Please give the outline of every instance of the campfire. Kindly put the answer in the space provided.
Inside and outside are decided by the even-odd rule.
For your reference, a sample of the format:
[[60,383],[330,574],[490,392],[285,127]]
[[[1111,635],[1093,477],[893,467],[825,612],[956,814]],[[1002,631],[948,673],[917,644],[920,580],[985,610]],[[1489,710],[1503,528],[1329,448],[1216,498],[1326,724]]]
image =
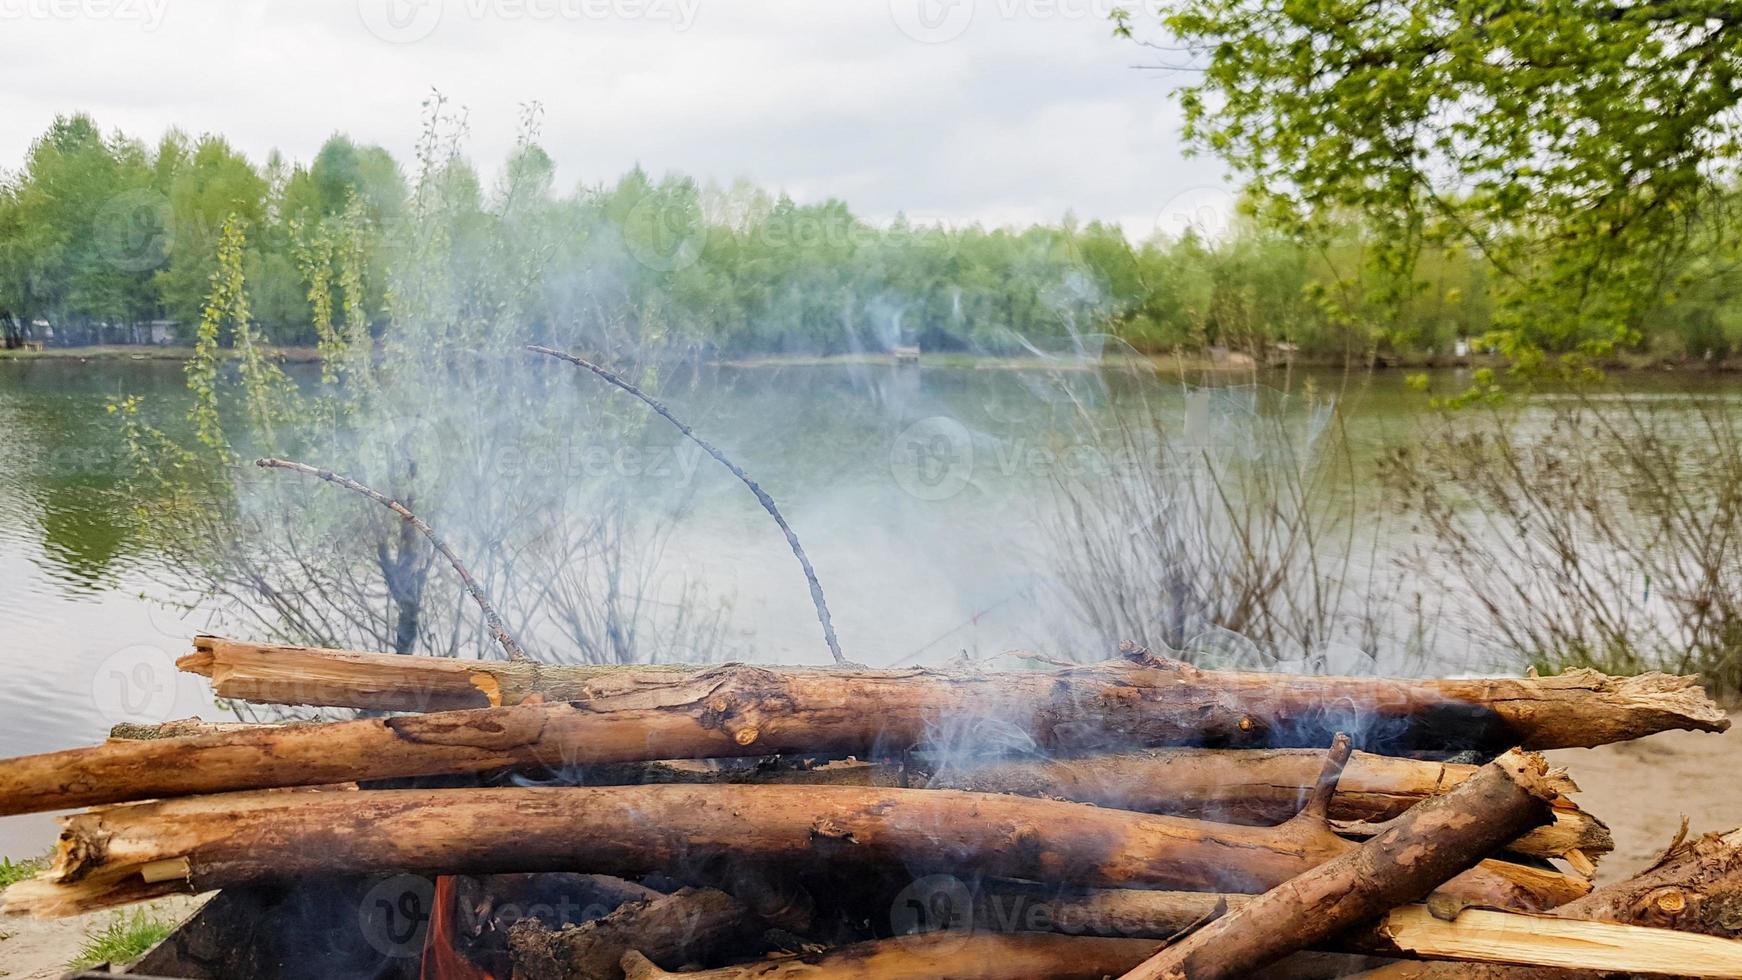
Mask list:
[[179,666],[209,678],[220,698],[369,710],[371,716],[340,722],[129,727],[102,745],[10,760],[0,767],[0,814],[90,807],[67,818],[51,868],[4,893],[8,914],[70,915],[181,893],[223,892],[207,910],[273,889],[301,889],[259,917],[327,904],[321,941],[374,950],[374,970],[331,975],[521,980],[561,977],[1245,977],[1268,966],[1277,976],[1500,976],[1520,965],[1586,972],[1742,977],[1742,833],[1674,841],[1656,865],[1632,879],[1593,890],[1591,874],[1611,843],[1602,821],[1573,803],[1574,783],[1533,751],[1610,743],[1671,729],[1724,730],[1728,721],[1690,678],[1592,674],[1477,680],[1409,680],[1265,675],[1201,670],[1130,646],[1106,663],[995,670],[721,665],[557,666],[522,660],[470,661],[274,646],[201,636]]

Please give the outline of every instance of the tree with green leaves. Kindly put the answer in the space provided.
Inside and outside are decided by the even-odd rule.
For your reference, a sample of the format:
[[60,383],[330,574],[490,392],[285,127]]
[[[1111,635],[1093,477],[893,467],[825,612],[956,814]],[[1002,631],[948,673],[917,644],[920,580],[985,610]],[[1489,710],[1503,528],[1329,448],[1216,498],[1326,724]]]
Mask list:
[[[1734,4],[1709,0],[1558,0],[1527,4],[1446,0],[1182,0],[1163,8],[1168,67],[1195,73],[1180,91],[1190,140],[1224,158],[1245,178],[1265,219],[1307,235],[1327,216],[1352,212],[1370,230],[1380,277],[1373,298],[1398,304],[1418,289],[1414,260],[1424,246],[1453,245],[1476,251],[1492,270],[1498,301],[1495,342],[1529,366],[1542,350],[1599,355],[1634,339],[1699,230],[1721,220],[1724,193],[1738,157],[1742,66],[1742,14]],[[1117,29],[1131,35],[1137,21],[1120,13]]]
[[220,237],[227,222],[236,222],[250,236],[258,231],[265,221],[266,181],[250,161],[219,137],[205,137],[195,143],[176,169],[167,192],[170,214],[170,262],[156,274],[158,286],[170,318],[188,326],[200,322],[209,286],[217,266]]
[[[527,140],[494,190],[487,190],[457,149],[464,129],[433,100],[403,221],[378,230],[364,194],[353,188],[336,214],[310,207],[293,229],[296,262],[324,355],[321,374],[294,384],[265,346],[255,311],[249,231],[261,223],[233,213],[220,224],[189,372],[191,439],[150,425],[137,397],[115,403],[134,468],[127,492],[175,600],[193,602],[216,619],[292,642],[436,654],[489,653],[495,645],[456,579],[443,573],[428,542],[392,513],[312,481],[246,465],[255,455],[286,456],[338,470],[399,501],[442,532],[509,623],[547,658],[599,662],[675,657],[708,659],[723,641],[724,609],[688,581],[657,568],[659,550],[688,497],[685,489],[631,491],[587,467],[591,449],[665,437],[664,423],[618,393],[542,364],[523,347],[533,341],[608,351],[611,361],[651,384],[658,343],[613,345],[591,323],[554,322],[543,312],[552,270],[553,238],[561,234],[548,157]],[[369,282],[376,252],[389,253],[390,287]],[[366,305],[383,291],[389,297],[377,331]]]
[[130,328],[154,317],[157,305],[149,280],[160,256],[161,218],[145,148],[119,135],[106,139],[89,116],[58,117],[32,145],[23,170],[8,182],[0,202],[0,227],[7,231],[0,245],[0,305],[17,317],[49,319],[67,338],[83,342],[130,341]]

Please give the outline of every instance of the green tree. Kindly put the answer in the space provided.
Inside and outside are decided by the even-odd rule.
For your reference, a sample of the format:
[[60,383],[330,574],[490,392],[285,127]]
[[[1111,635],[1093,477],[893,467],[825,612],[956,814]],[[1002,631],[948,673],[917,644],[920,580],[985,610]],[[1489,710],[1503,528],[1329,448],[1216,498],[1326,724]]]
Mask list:
[[131,340],[131,329],[156,311],[149,280],[161,242],[160,209],[154,206],[149,159],[142,146],[119,136],[105,139],[90,116],[60,117],[33,143],[22,171],[7,182],[0,204],[0,225],[7,233],[0,245],[0,304],[22,319],[47,318],[64,340],[88,341]]
[[[1162,20],[1202,70],[1181,91],[1189,137],[1248,176],[1264,214],[1301,232],[1341,208],[1354,212],[1373,233],[1373,257],[1383,276],[1369,284],[1375,300],[1400,301],[1418,288],[1413,261],[1423,245],[1456,243],[1480,253],[1496,274],[1500,342],[1528,365],[1539,349],[1599,353],[1633,337],[1715,194],[1723,162],[1736,159],[1742,54],[1742,17],[1733,4],[1703,0],[1559,0],[1506,5],[1485,0],[1406,0],[1385,4],[1332,0],[1183,0],[1164,9]],[[1121,14],[1120,28],[1130,34],[1134,21]]]
[[218,244],[225,224],[234,218],[246,234],[259,232],[266,216],[267,182],[254,165],[219,136],[203,137],[174,170],[167,192],[171,228],[168,265],[156,274],[156,284],[169,317],[186,326],[200,323],[209,285],[217,268]]

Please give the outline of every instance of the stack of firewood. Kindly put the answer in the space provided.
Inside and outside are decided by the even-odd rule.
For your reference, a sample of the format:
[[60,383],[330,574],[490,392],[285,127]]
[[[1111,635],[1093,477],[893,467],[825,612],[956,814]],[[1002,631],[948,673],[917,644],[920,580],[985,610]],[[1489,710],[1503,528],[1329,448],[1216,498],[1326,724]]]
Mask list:
[[476,960],[476,977],[650,977],[701,966],[698,977],[1073,977],[1418,976],[1593,976],[1631,973],[1742,978],[1742,832],[1676,842],[1637,877],[1593,890],[1595,864],[1612,846],[1606,826],[1568,798],[1575,785],[1534,751],[1605,744],[1678,728],[1722,732],[1729,722],[1692,679],[1655,674],[1616,679],[1587,671],[1519,679],[1418,680],[1287,676],[1198,670],[1133,647],[1107,663],[1042,670],[783,668],[743,665],[550,666],[527,661],[465,661],[260,645],[202,636],[180,666],[210,678],[217,696],[245,702],[363,709],[357,720],[244,725],[189,722],[119,731],[106,744],[0,762],[0,815],[90,807],[67,818],[50,869],[4,893],[6,912],[65,916],[180,893],[347,875],[442,875],[442,901],[500,902],[501,890],[576,879],[612,899],[585,923],[503,923],[497,949],[426,951]]

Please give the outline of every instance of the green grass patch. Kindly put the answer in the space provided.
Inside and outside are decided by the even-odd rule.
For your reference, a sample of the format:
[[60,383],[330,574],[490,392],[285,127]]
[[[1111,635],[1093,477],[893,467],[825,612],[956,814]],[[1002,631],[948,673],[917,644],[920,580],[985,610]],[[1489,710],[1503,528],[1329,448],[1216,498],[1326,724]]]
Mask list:
[[173,922],[155,915],[144,909],[136,909],[131,912],[116,915],[102,931],[91,934],[81,946],[76,957],[69,964],[69,968],[80,969],[105,963],[124,964],[135,960],[168,935],[174,928]]
[[9,858],[0,857],[0,887],[8,886],[18,881],[35,876],[47,868],[48,856],[44,855],[34,858],[15,861]]

